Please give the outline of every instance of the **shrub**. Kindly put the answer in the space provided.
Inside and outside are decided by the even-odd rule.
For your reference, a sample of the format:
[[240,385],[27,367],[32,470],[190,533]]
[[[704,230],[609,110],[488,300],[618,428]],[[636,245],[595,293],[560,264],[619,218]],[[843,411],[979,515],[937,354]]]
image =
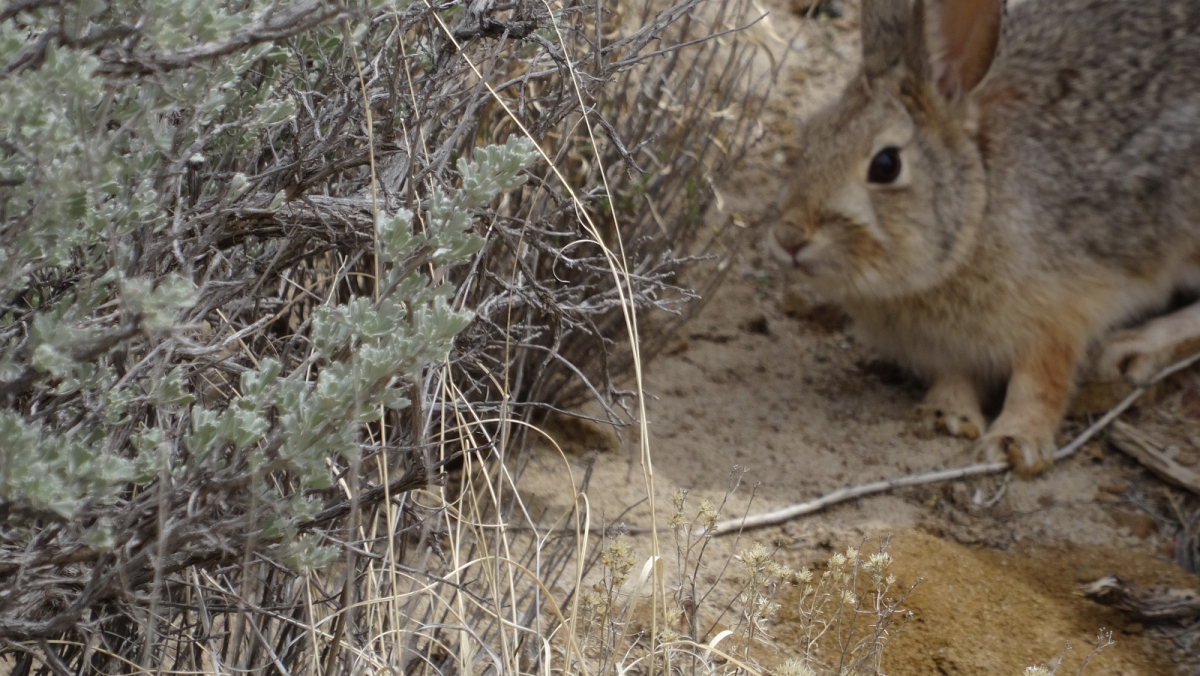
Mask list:
[[[624,334],[639,339],[630,311],[671,310],[695,295],[681,283],[712,192],[706,178],[736,160],[748,141],[755,100],[748,98],[750,51],[744,43],[691,42],[743,22],[747,7],[734,0],[682,0],[672,5],[355,1],[183,0],[16,0],[0,6],[0,523],[0,636],[28,669],[116,672],[171,663],[185,669],[292,670],[320,662],[325,671],[394,663],[405,670],[522,654],[500,621],[500,608],[521,608],[515,626],[538,626],[546,598],[531,579],[497,588],[468,560],[499,545],[484,524],[510,521],[518,499],[506,489],[489,502],[458,501],[516,480],[520,466],[505,463],[539,414],[593,395],[608,408],[623,395],[608,377],[631,362],[607,349]],[[547,581],[563,573],[570,545],[535,538],[519,556]],[[693,283],[717,278],[698,268]]]

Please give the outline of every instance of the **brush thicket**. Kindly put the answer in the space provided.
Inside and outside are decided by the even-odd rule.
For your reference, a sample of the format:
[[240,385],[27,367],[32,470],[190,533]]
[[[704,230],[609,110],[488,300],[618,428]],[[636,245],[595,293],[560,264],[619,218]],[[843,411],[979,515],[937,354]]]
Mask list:
[[[0,84],[17,117],[44,105],[72,125],[65,137],[0,122],[0,212],[5,234],[0,398],[38,457],[5,455],[0,474],[14,486],[20,473],[73,478],[66,504],[7,494],[0,550],[0,638],[17,669],[57,674],[154,670],[220,673],[579,671],[590,659],[576,642],[577,587],[592,551],[582,536],[586,512],[552,515],[527,512],[517,489],[524,450],[544,413],[595,399],[613,422],[641,393],[616,386],[637,357],[648,358],[716,281],[742,233],[706,222],[714,182],[746,150],[770,70],[758,68],[741,28],[758,17],[747,0],[682,0],[676,3],[410,2],[292,3],[223,0],[67,3],[34,0],[0,8]],[[383,346],[392,336],[341,344],[329,332],[364,325],[351,306],[410,322],[428,309],[435,333],[404,369],[355,391],[344,418],[313,425],[325,454],[288,456],[287,413],[307,409],[261,382],[310,383],[365,363],[353,346]],[[520,181],[499,185],[487,203],[437,201],[467,192],[459,159],[500,166],[520,153],[481,159],[474,151],[516,138],[537,144]],[[46,445],[88,429],[86,468]],[[383,235],[405,224],[431,242],[406,249]],[[46,82],[77,99],[39,98]]]

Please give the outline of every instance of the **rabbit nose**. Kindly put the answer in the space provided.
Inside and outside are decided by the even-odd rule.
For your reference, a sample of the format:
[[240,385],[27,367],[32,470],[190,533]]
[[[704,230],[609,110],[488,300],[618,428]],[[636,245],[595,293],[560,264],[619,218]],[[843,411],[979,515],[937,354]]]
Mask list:
[[773,239],[778,248],[794,261],[799,254],[812,241],[811,232],[804,220],[793,213],[789,213],[775,223],[772,229]]
[[787,244],[782,246],[785,251],[793,259],[808,245],[808,241],[802,241],[800,242]]
[[793,259],[809,244],[811,240],[806,230],[793,224],[786,224],[784,227],[777,229],[775,238],[780,248],[785,252]]

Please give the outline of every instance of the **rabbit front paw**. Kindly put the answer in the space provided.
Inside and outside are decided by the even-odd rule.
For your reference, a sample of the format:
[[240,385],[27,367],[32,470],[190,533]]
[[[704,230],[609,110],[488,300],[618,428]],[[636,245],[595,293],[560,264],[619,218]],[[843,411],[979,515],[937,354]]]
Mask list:
[[1035,430],[1009,429],[999,422],[978,442],[979,453],[987,462],[1008,462],[1016,473],[1026,479],[1039,475],[1053,464],[1056,447],[1053,431],[1049,433]]
[[974,384],[969,377],[959,374],[948,374],[936,379],[917,411],[920,420],[936,432],[973,440],[979,438],[986,426],[980,407],[977,392]]
[[978,439],[985,426],[982,414],[977,407],[957,407],[950,405],[925,402],[918,407],[917,412],[922,424],[932,428],[935,432],[951,436],[973,440]]

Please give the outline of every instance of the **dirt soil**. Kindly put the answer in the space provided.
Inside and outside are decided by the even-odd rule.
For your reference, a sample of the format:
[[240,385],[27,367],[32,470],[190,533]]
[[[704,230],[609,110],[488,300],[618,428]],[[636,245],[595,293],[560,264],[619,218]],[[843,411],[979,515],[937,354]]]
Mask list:
[[[754,541],[774,548],[777,561],[796,567],[815,564],[868,536],[890,535],[895,574],[905,583],[924,578],[905,604],[914,614],[885,651],[884,672],[892,676],[924,674],[1021,674],[1027,665],[1053,665],[1070,643],[1060,674],[1074,674],[1102,628],[1112,629],[1115,644],[1095,656],[1086,673],[1094,676],[1193,673],[1195,662],[1171,637],[1181,634],[1180,626],[1145,627],[1076,594],[1078,584],[1111,574],[1137,584],[1197,588],[1197,580],[1173,562],[1179,523],[1194,508],[1192,498],[1169,488],[1100,439],[1035,480],[990,477],[898,491],[847,503],[779,526],[711,540],[700,582],[716,586],[706,603],[718,612],[733,594],[731,576],[720,577],[722,563]],[[924,389],[901,369],[880,362],[857,341],[838,311],[810,304],[757,249],[741,254],[734,272],[666,354],[650,364],[645,376],[659,526],[666,534],[672,491],[687,488],[693,508],[702,498],[723,505],[722,518],[784,507],[846,486],[973,463],[969,442],[923,433],[912,414]],[[857,64],[857,3],[847,3],[842,18],[805,19],[784,0],[768,0],[769,20],[758,27],[763,41],[788,62],[763,120],[766,136],[739,171],[722,186],[722,211],[712,214],[713,223],[758,222],[777,193],[793,123],[834,94]],[[540,454],[522,478],[532,504],[557,512],[570,506],[564,484],[591,469],[589,497],[593,524],[623,523],[636,530],[652,523],[635,432],[625,430],[621,439],[578,426],[561,425],[554,429],[566,452]],[[1158,439],[1185,465],[1200,464],[1200,374],[1194,369],[1174,377],[1155,402],[1123,417]],[[789,590],[770,629],[773,638],[764,659],[770,666],[797,652]],[[1061,430],[1065,442],[1087,421],[1073,418]],[[639,554],[648,553],[648,536],[633,535]]]

